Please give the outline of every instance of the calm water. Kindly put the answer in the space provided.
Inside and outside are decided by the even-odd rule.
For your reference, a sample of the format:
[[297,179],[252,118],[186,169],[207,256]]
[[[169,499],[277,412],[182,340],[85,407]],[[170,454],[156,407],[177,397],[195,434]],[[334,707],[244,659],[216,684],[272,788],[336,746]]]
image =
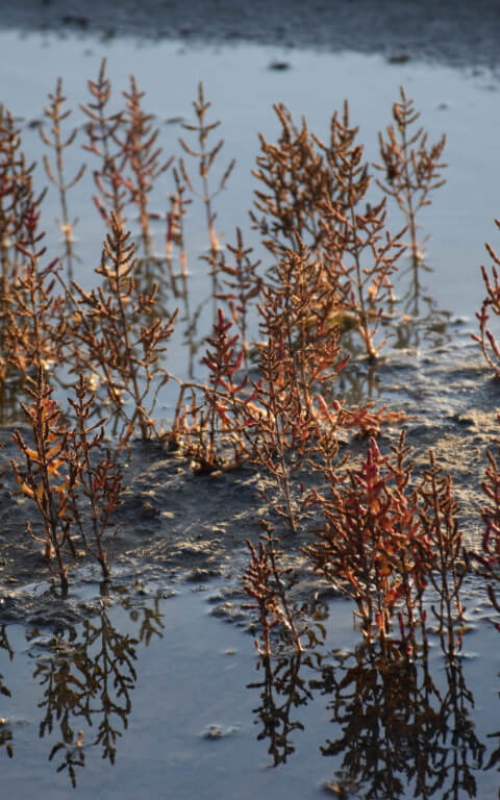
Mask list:
[[0,668],[3,687],[11,694],[1,699],[0,756],[2,760],[2,788],[8,797],[31,798],[34,785],[40,798],[68,797],[73,784],[79,797],[133,798],[142,795],[183,800],[229,798],[298,798],[322,796],[323,784],[342,785],[348,793],[343,797],[413,798],[419,785],[427,798],[497,798],[499,782],[496,760],[500,745],[498,732],[499,688],[498,632],[487,620],[486,605],[472,583],[469,587],[469,615],[473,623],[455,670],[448,671],[438,646],[433,647],[427,677],[418,666],[411,672],[397,670],[383,678],[359,647],[356,655],[349,654],[359,639],[352,629],[352,605],[342,600],[334,601],[318,613],[326,630],[326,644],[300,658],[284,653],[267,667],[256,656],[251,636],[211,615],[220,588],[215,583],[199,591],[197,586],[167,598],[150,585],[143,600],[117,584],[94,617],[75,626],[7,625],[1,628]]

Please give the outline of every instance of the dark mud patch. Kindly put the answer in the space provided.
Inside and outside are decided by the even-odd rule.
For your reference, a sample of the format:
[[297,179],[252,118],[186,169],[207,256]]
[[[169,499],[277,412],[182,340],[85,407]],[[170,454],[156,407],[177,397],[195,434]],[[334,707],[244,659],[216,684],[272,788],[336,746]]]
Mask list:
[[141,0],[101,1],[89,0],[83,5],[75,0],[26,0],[21,4],[6,4],[2,11],[2,27],[26,30],[48,30],[61,34],[98,35],[105,41],[121,35],[159,39],[179,39],[187,43],[223,43],[245,41],[286,47],[314,47],[336,52],[348,50],[364,53],[382,53],[392,64],[401,65],[424,59],[455,65],[481,65],[493,69],[498,63],[497,31],[500,20],[500,7],[492,0],[479,0],[475,3],[425,0],[408,0],[404,2],[373,2],[369,0],[338,0],[334,3],[317,0],[306,5],[298,0],[254,0],[250,3],[227,0]]

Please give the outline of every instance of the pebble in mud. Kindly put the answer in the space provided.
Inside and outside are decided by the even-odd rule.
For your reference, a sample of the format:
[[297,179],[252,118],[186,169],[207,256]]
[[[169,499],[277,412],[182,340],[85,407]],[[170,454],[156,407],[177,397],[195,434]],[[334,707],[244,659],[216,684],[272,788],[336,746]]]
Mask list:
[[286,71],[291,69],[291,63],[284,61],[274,61],[269,64],[268,69],[274,71]]
[[321,788],[325,794],[332,795],[340,800],[361,800],[360,795],[352,793],[354,789],[354,784],[348,784],[352,787],[350,788],[343,783],[345,782],[328,781],[323,784]]
[[145,519],[150,519],[160,516],[160,511],[153,506],[153,504],[148,500],[143,503],[141,510],[141,516]]
[[185,579],[186,582],[199,583],[203,583],[219,576],[219,571],[214,569],[196,568],[186,574]]
[[234,735],[237,731],[237,726],[228,726],[224,727],[217,724],[210,724],[202,731],[201,736],[202,738],[212,740],[216,740]]
[[392,54],[394,55],[389,56],[387,60],[389,64],[403,64],[409,62],[410,58],[409,54],[405,53]]
[[227,601],[215,606],[211,609],[210,614],[225,621],[241,626],[248,624],[249,618],[242,609],[240,603],[234,603]]

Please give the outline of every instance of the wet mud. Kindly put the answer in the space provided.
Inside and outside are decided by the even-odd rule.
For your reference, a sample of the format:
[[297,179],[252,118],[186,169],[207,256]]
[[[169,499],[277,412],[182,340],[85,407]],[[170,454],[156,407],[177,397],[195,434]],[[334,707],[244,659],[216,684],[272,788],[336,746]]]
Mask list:
[[26,0],[21,4],[10,4],[2,9],[2,28],[12,27],[24,30],[48,30],[61,33],[98,34],[106,40],[121,35],[220,43],[247,41],[284,47],[306,47],[337,52],[348,50],[363,53],[381,53],[395,66],[422,59],[455,65],[480,65],[495,69],[498,64],[497,38],[500,13],[498,4],[489,0],[474,2],[443,0],[409,0],[405,3],[364,0],[315,0],[306,5],[298,0],[257,0],[247,3],[230,0],[141,0],[125,0],[100,3],[90,0],[83,5],[76,0]]
[[[47,622],[59,613],[72,619],[90,612],[99,596],[113,591],[113,585],[125,583],[138,595],[147,584],[166,594],[180,581],[200,586],[219,576],[226,580],[228,597],[221,596],[219,615],[237,621],[248,622],[248,614],[241,612],[241,576],[248,560],[247,538],[255,542],[263,531],[262,519],[273,525],[285,553],[284,562],[296,569],[300,579],[296,592],[304,597],[329,589],[311,570],[299,548],[312,542],[321,519],[313,508],[303,517],[299,534],[291,534],[261,494],[273,495],[273,478],[251,465],[210,475],[197,475],[188,460],[167,452],[159,443],[135,442],[124,464],[124,491],[116,520],[118,526],[111,556],[112,576],[111,586],[99,585],[99,568],[82,558],[70,575],[71,588],[66,603],[57,602],[58,591],[48,589],[55,581],[47,570],[41,544],[32,540],[25,528],[29,518],[36,533],[41,533],[40,522],[30,499],[19,494],[9,467],[10,458],[17,458],[9,427],[0,430],[4,447],[0,454],[5,473],[0,506],[0,619],[4,621],[34,621],[45,614]],[[389,353],[376,368],[380,394],[374,406],[386,405],[390,410],[404,411],[408,418],[403,423],[383,426],[378,443],[383,452],[396,443],[404,426],[416,473],[428,464],[428,452],[432,449],[441,468],[452,476],[465,545],[472,550],[481,546],[482,524],[479,512],[482,501],[481,487],[489,448],[495,450],[500,431],[497,417],[499,382],[484,365],[478,348],[464,336],[453,343],[429,350]],[[364,454],[368,440],[346,440],[341,443],[340,456],[349,450],[353,461]],[[318,473],[302,472],[295,479],[307,488],[323,489]]]

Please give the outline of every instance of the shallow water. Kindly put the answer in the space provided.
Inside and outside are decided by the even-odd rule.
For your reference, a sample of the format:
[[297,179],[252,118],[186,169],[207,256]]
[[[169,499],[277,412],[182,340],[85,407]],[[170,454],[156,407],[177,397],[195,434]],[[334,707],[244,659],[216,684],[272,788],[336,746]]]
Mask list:
[[[301,661],[283,651],[266,674],[262,660],[256,657],[251,636],[234,625],[224,624],[211,613],[218,604],[220,585],[213,583],[172,594],[146,585],[142,601],[131,588],[114,586],[98,612],[84,623],[68,627],[6,625],[1,628],[0,672],[11,696],[2,698],[0,735],[3,791],[15,798],[29,797],[36,783],[38,797],[67,797],[73,782],[80,797],[133,798],[139,796],[212,799],[237,797],[298,798],[322,796],[324,784],[345,787],[344,797],[410,798],[416,796],[416,780],[426,787],[427,797],[471,797],[496,798],[499,784],[493,754],[498,750],[498,632],[487,620],[485,599],[472,582],[468,589],[469,618],[473,621],[451,681],[438,646],[433,647],[427,684],[420,674],[395,673],[383,682],[363,656],[348,654],[359,640],[352,627],[352,606],[343,600],[331,601],[320,615],[326,630],[326,645],[304,654]],[[414,679],[419,690],[407,692]],[[491,653],[487,660],[477,653]]]

